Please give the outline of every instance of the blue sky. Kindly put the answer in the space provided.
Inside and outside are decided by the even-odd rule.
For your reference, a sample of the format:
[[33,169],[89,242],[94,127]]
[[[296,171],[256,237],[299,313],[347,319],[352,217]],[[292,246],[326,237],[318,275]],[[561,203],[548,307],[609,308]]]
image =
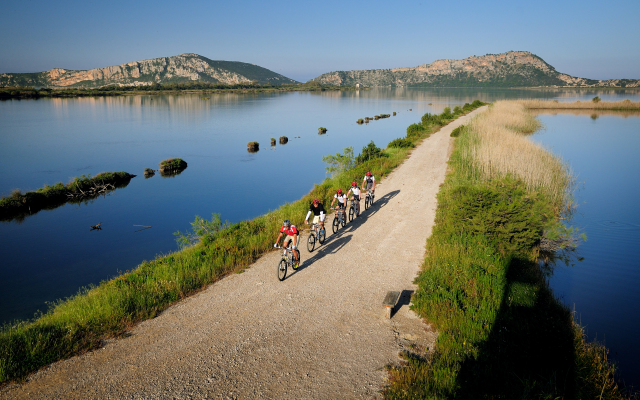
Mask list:
[[38,72],[57,67],[69,69],[89,69],[139,60],[191,52],[216,60],[242,61],[259,65],[297,80],[305,81],[323,73],[338,70],[410,67],[445,58],[456,59],[511,50],[526,50],[537,54],[561,72],[592,79],[629,78],[640,79],[640,0],[599,2],[591,1],[464,1],[432,2],[423,0],[350,2],[346,1],[173,1],[137,2],[116,0],[108,2],[2,0],[3,22],[0,26],[0,72]]

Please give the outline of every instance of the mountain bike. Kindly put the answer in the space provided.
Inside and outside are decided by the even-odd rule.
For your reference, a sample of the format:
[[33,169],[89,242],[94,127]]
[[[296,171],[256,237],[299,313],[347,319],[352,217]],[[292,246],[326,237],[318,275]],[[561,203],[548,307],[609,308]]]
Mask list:
[[351,204],[350,204],[348,216],[349,222],[351,222],[355,217],[359,215],[358,205],[359,201],[355,199],[355,196],[350,199]]
[[331,208],[336,210],[332,224],[332,230],[334,234],[337,232],[340,226],[340,224],[343,228],[346,224],[346,219],[345,212],[343,209],[335,208]]
[[369,206],[373,205],[375,195],[374,194],[371,189],[368,189],[365,198],[365,209],[368,209],[369,207]]
[[[277,274],[280,281],[284,280],[286,276],[288,267],[295,269],[299,268],[295,266],[295,260],[293,257],[293,252],[290,246],[288,247],[278,246],[275,247],[279,249],[284,249],[282,257],[278,264],[278,269]],[[300,261],[298,259],[298,267]]]
[[326,237],[324,228],[321,231],[319,224],[313,223],[311,227],[311,231],[308,238],[307,243],[307,248],[310,253],[314,250],[316,242],[323,244]]

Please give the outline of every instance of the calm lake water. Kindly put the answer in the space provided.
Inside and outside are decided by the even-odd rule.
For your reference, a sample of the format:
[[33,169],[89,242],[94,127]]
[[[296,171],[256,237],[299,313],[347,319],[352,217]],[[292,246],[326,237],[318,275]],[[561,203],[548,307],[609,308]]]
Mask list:
[[[300,197],[325,178],[322,156],[353,146],[356,153],[372,139],[381,148],[394,139],[405,135],[407,125],[419,121],[424,112],[440,113],[444,107],[459,105],[478,99],[486,101],[513,98],[540,98],[564,101],[588,100],[597,95],[604,100],[640,99],[640,92],[563,90],[376,89],[368,91],[307,93],[210,95],[206,101],[197,95],[64,99],[17,100],[0,102],[0,195],[6,195],[16,188],[28,191],[84,174],[96,174],[103,171],[124,171],[139,175],[126,187],[82,205],[67,204],[54,210],[42,211],[19,222],[0,222],[0,322],[32,318],[37,310],[45,311],[48,303],[75,294],[83,287],[113,277],[147,260],[178,249],[173,232],[188,230],[196,215],[208,218],[214,212],[231,222],[252,218]],[[594,187],[596,178],[586,180],[580,199],[588,203],[579,209],[585,219],[575,219],[574,224],[583,227],[591,239],[579,249],[586,260],[572,268],[557,269],[552,283],[568,304],[573,304],[592,335],[606,340],[627,369],[632,362],[621,354],[633,351],[638,360],[638,342],[630,340],[637,326],[631,307],[639,304],[638,295],[631,290],[639,280],[629,276],[639,264],[627,253],[637,243],[638,221],[630,207],[637,202],[638,186],[633,193],[630,184],[637,184],[638,164],[613,164],[622,160],[621,154],[637,154],[639,119],[602,116],[594,121],[587,116],[541,116],[548,129],[537,137],[565,156],[585,180],[591,170],[607,187]],[[188,161],[188,168],[179,176],[143,178],[144,167],[157,168],[159,161],[177,156]],[[397,116],[359,126],[356,119],[397,111]],[[269,139],[287,135],[290,143],[270,148]],[[246,152],[246,142],[259,141],[261,150],[255,154]],[[89,226],[102,222],[102,231],[90,231]],[[597,201],[582,199],[588,193],[597,193]],[[329,128],[326,136],[316,134],[319,126]],[[618,213],[626,203],[629,215]],[[546,140],[566,141],[566,149],[555,142]],[[153,226],[145,231],[134,225]]]
[[577,177],[576,201],[579,205],[571,223],[587,234],[587,241],[580,244],[570,266],[557,266],[550,280],[551,287],[562,301],[576,311],[576,318],[585,328],[590,339],[595,339],[607,345],[613,358],[618,362],[623,379],[635,387],[640,389],[640,320],[635,313],[640,305],[640,259],[637,254],[640,247],[640,213],[638,209],[640,193],[640,114],[625,115],[612,113],[604,114],[585,113],[581,115],[542,114],[538,117],[547,127],[532,138],[543,144],[570,164]]

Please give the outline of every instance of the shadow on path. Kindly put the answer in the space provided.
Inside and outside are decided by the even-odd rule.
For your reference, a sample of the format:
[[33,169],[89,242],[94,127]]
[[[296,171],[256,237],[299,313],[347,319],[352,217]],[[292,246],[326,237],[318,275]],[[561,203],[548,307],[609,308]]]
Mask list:
[[[368,218],[376,213],[378,209],[387,205],[390,200],[398,194],[401,190],[395,190],[384,195],[378,200],[368,209],[362,211],[360,215],[350,222],[343,228],[340,228],[335,234],[331,234],[325,241],[325,243],[316,248],[312,256],[306,260],[303,259],[301,265],[296,271],[296,273],[301,271],[308,267],[326,255],[330,254],[334,254],[351,240],[352,233],[366,222]],[[300,241],[300,246],[305,245],[309,235],[305,235]],[[331,228],[328,217],[325,222],[325,227],[328,233]],[[334,213],[332,218],[337,218]]]

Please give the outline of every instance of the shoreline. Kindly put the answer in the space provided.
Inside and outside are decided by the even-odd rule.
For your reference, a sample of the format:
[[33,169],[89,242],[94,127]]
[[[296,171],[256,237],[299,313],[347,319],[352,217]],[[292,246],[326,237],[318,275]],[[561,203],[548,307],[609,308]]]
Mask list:
[[[328,204],[335,187],[348,187],[354,176],[361,177],[369,168],[379,179],[386,176],[406,159],[411,152],[410,148],[387,148],[388,156],[371,160],[337,176],[326,180],[296,202],[285,204],[278,209],[249,221],[232,224],[204,242],[177,252],[143,263],[137,268],[58,304],[37,320],[5,328],[0,334],[0,382],[7,382],[24,376],[30,372],[50,363],[97,348],[103,340],[112,337],[119,337],[128,329],[142,321],[156,316],[171,305],[202,290],[207,286],[234,272],[241,272],[260,257],[271,250],[272,242],[271,233],[282,220],[290,218],[293,223],[300,224],[309,202],[314,197],[322,199]],[[439,124],[426,129],[408,134],[409,140],[418,143],[441,128]],[[484,103],[475,102],[454,115],[450,112],[441,121],[449,122],[472,111]],[[39,340],[51,342],[48,348],[40,348]],[[32,345],[39,349],[35,354]],[[48,333],[42,338],[42,331]]]

